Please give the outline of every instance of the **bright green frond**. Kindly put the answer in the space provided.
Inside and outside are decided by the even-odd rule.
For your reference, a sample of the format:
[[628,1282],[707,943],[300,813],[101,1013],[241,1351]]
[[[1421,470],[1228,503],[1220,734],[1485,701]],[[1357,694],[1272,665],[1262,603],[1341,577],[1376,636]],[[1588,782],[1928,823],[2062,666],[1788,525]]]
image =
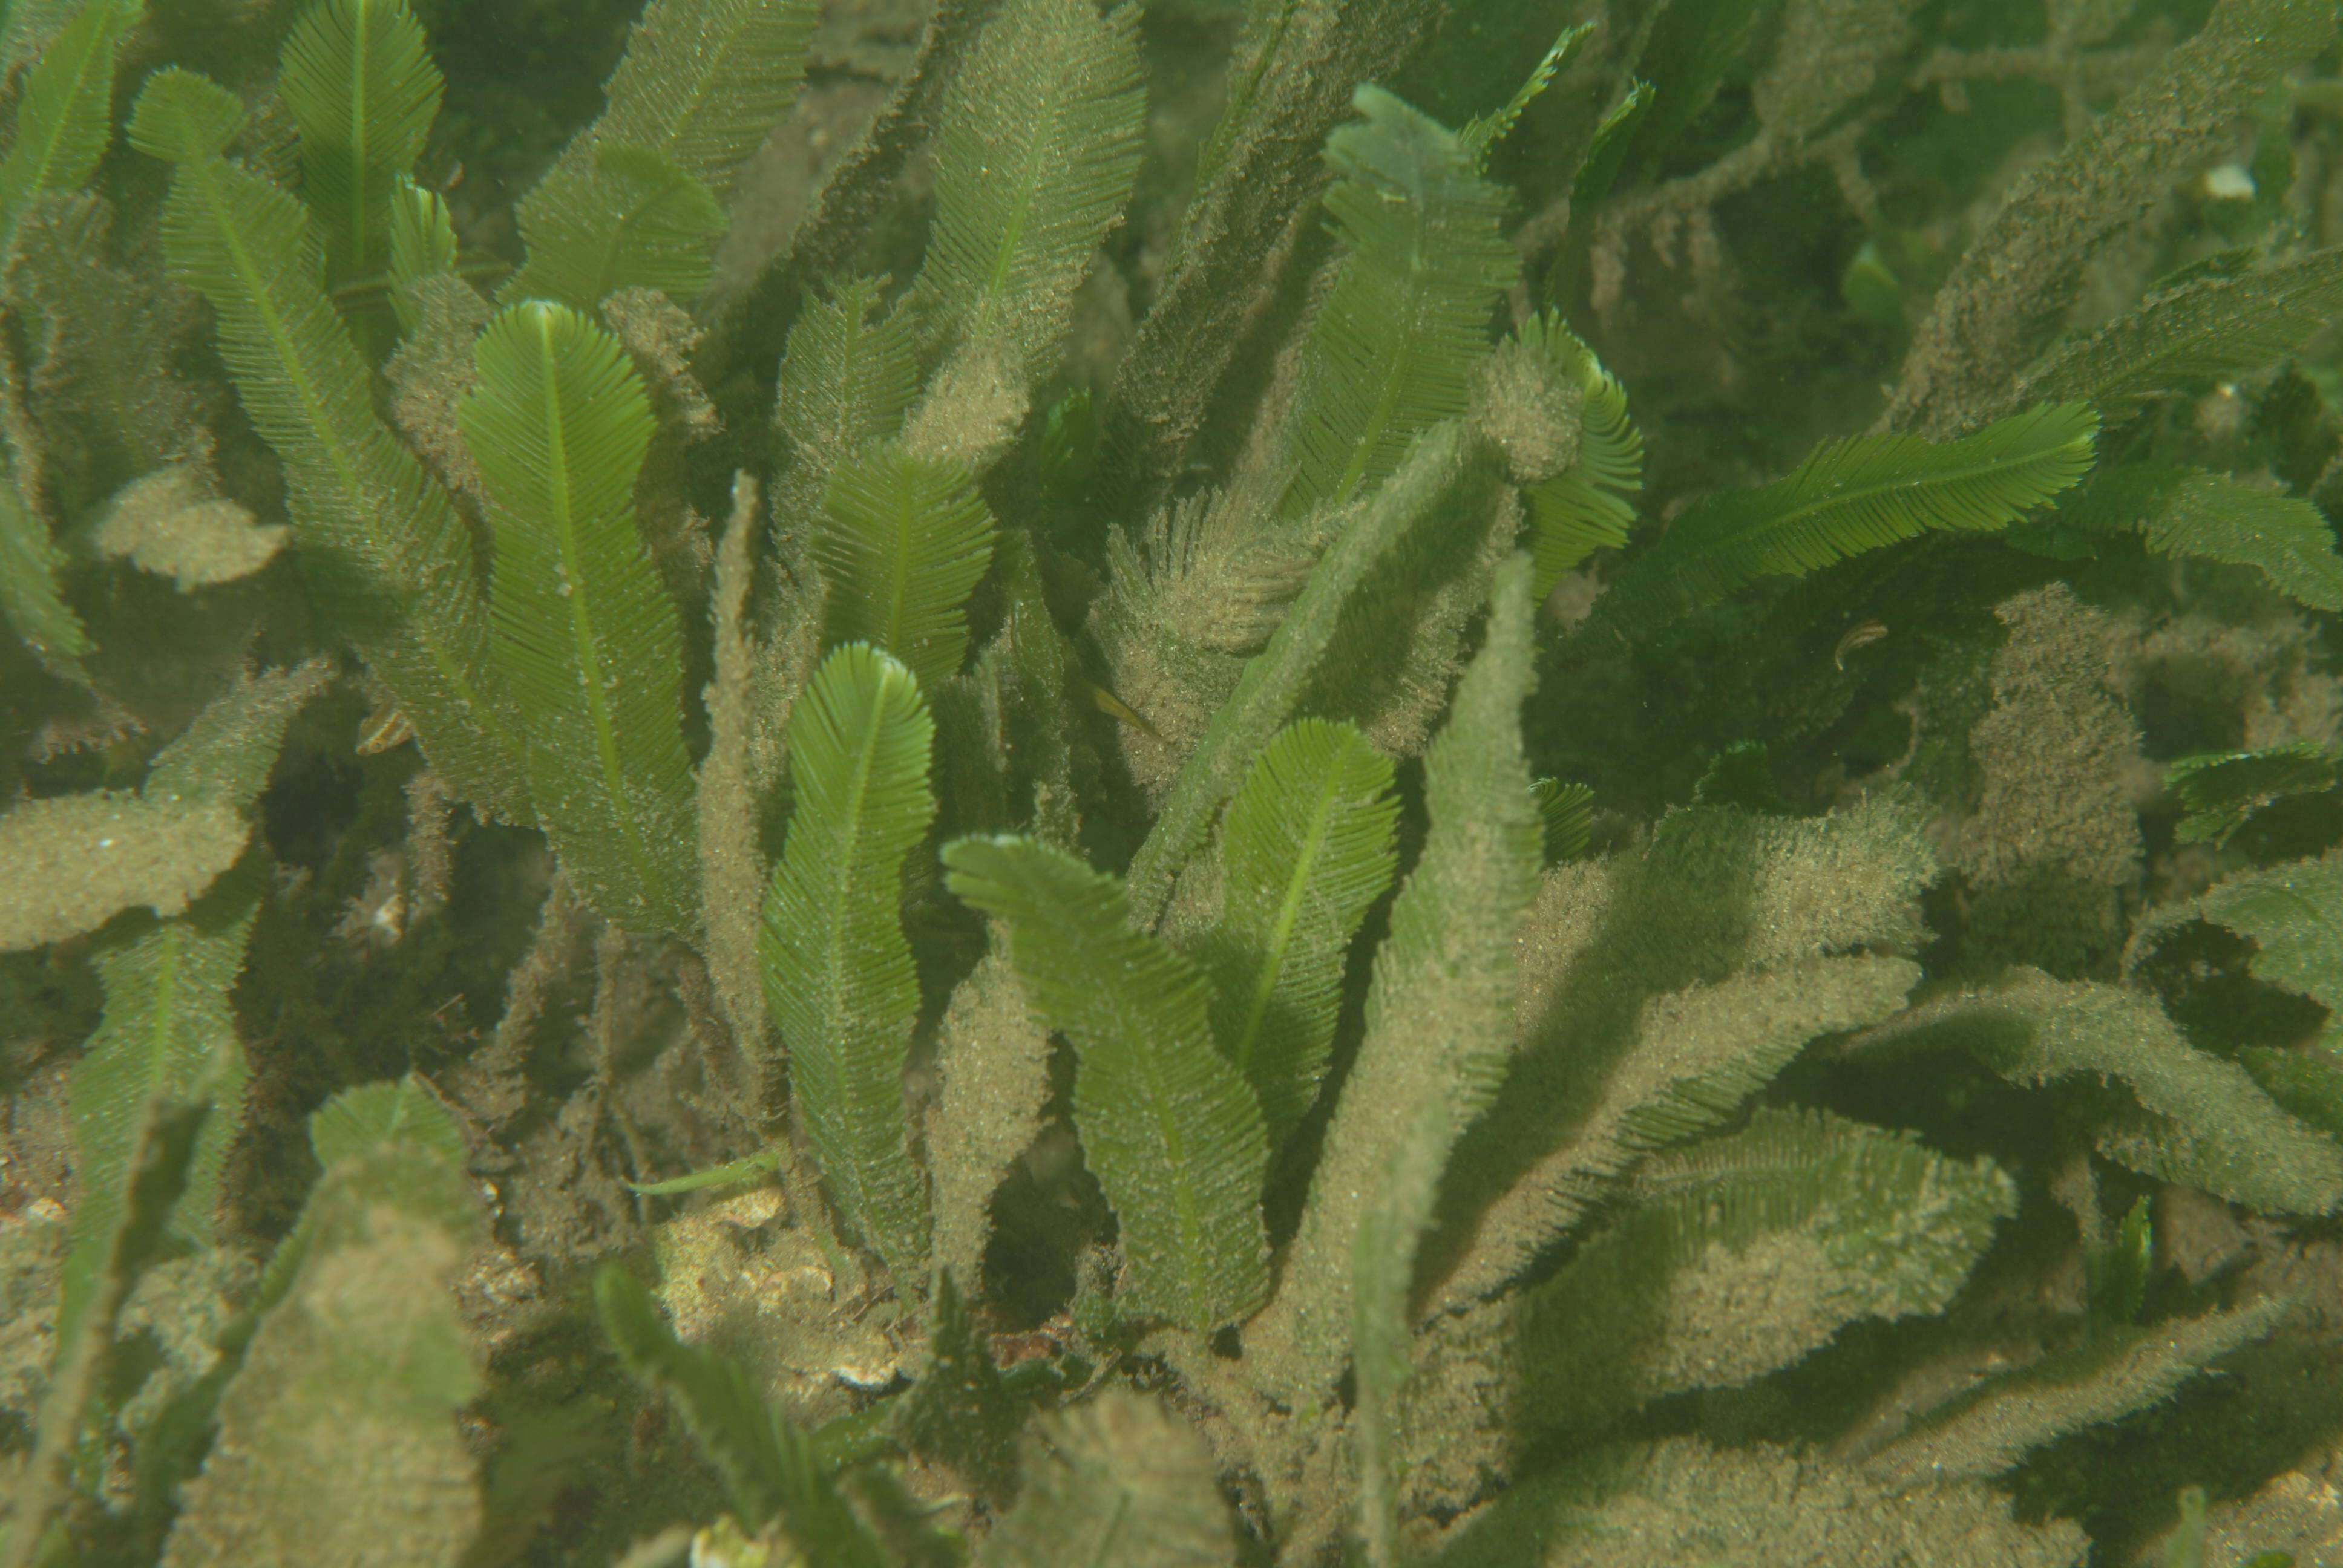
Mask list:
[[1396,868],[1393,767],[1352,726],[1307,718],[1289,726],[1265,749],[1225,814],[1221,839],[1222,920],[1201,954],[1213,982],[1212,1018],[1219,1044],[1258,1094],[1273,1144],[1298,1124],[1316,1095],[1332,1051],[1345,955],[1369,908],[1388,888]]
[[937,146],[936,216],[914,297],[933,340],[1001,343],[1009,350],[1013,373],[1030,384],[1050,374],[1071,319],[1072,298],[1098,246],[1131,197],[1140,161],[1146,108],[1136,9],[1124,6],[1101,18],[1092,0],[1010,0],[982,35],[948,94]]
[[538,815],[564,864],[601,912],[631,929],[689,933],[695,927],[692,779],[680,729],[681,635],[677,613],[638,536],[631,493],[655,425],[638,372],[614,337],[568,307],[535,300],[502,310],[482,334],[474,351],[479,384],[458,409],[464,438],[488,490],[496,554],[491,609],[495,654],[529,736],[525,763]]
[[766,896],[760,951],[767,1000],[788,1055],[791,1087],[809,1142],[845,1218],[888,1265],[907,1298],[924,1282],[929,1216],[926,1192],[910,1151],[901,1079],[920,1000],[910,946],[900,924],[904,864],[926,834],[936,807],[928,779],[934,727],[911,675],[899,661],[860,643],[833,650],[792,710],[788,734],[795,803],[783,851]]
[[1957,440],[1938,444],[1909,435],[1862,437],[1824,445],[1785,478],[1765,486],[1707,498],[1677,518],[1662,538],[1629,564],[1606,597],[1604,614],[1646,622],[1703,607],[1764,576],[1802,574],[1933,529],[1986,531],[2001,528],[2078,482],[2092,466],[2098,418],[2087,404],[2040,406]]
[[1533,593],[1542,601],[1564,574],[1579,566],[1594,549],[1624,546],[1636,518],[1632,497],[1643,488],[1643,441],[1628,415],[1625,390],[1554,311],[1532,317],[1520,330],[1521,342],[1552,356],[1582,394],[1577,457],[1565,470],[1528,488],[1535,572]]
[[1591,216],[1610,193],[1655,98],[1655,90],[1647,81],[1634,80],[1623,98],[1598,122],[1573,185],[1571,199],[1573,214]]
[[828,641],[866,640],[908,664],[923,689],[931,689],[957,673],[966,655],[966,603],[990,563],[997,525],[964,467],[949,460],[917,457],[891,441],[867,446],[832,472],[813,540],[829,593],[825,634]]
[[329,286],[377,275],[387,261],[395,184],[410,174],[438,109],[443,79],[430,57],[423,31],[403,0],[320,0],[296,24],[282,51],[277,89],[300,134],[303,196],[324,243]]
[[1490,346],[1494,309],[1518,274],[1516,253],[1499,231],[1507,195],[1478,175],[1474,154],[1456,136],[1386,91],[1366,85],[1354,95],[1353,106],[1363,118],[1341,126],[1328,137],[1326,157],[1336,176],[1324,203],[1348,248],[1335,282],[1311,328],[1302,374],[1287,425],[1288,453],[1297,470],[1282,503],[1290,514],[1320,501],[1343,501],[1393,474],[1416,437],[1438,422],[1462,415],[1468,403],[1471,369]]
[[627,54],[608,85],[603,116],[567,146],[554,167],[518,206],[518,218],[529,259],[499,297],[506,301],[542,295],[589,310],[609,293],[632,285],[659,288],[683,301],[697,295],[709,277],[715,242],[726,226],[724,201],[739,166],[788,114],[802,78],[806,48],[819,9],[806,0],[653,0],[630,37]]
[[85,0],[25,74],[17,96],[14,142],[0,166],[0,254],[5,254],[26,204],[38,192],[78,189],[95,170],[113,134],[111,98],[116,45],[125,32],[140,18],[141,6],[133,0]]
[[2115,470],[2075,511],[2083,526],[2137,528],[2151,549],[2254,568],[2278,590],[2315,609],[2343,610],[2343,558],[2337,554],[2335,532],[2322,511],[2308,500],[2200,470],[2162,468],[2136,465]]
[[1007,922],[1011,960],[1045,1021],[1071,1040],[1076,1050],[1075,1119],[1086,1158],[1116,1212],[1130,1272],[1130,1303],[1202,1333],[1245,1316],[1260,1302],[1269,1282],[1260,1198],[1269,1154],[1260,1110],[1244,1081],[1214,1047],[1208,1015],[1208,988],[1198,968],[1158,940],[1133,930],[1121,885],[1060,851],[1026,839],[960,839],[943,851],[950,890],[973,907]]
[[222,357],[253,426],[282,460],[302,568],[332,630],[351,639],[397,699],[437,771],[459,790],[495,812],[523,819],[528,812],[502,695],[488,665],[487,619],[473,570],[470,538],[446,495],[375,417],[367,369],[318,283],[317,254],[299,200],[216,156],[242,122],[244,109],[233,95],[193,74],[171,67],[150,77],[128,131],[134,146],[176,164],[162,221],[162,244],[174,273],[212,305]]
[[455,271],[459,249],[447,201],[437,192],[418,186],[412,179],[402,175],[394,184],[389,205],[387,274],[391,299],[403,332],[412,332],[421,320],[420,311],[406,292],[410,285],[433,274]]

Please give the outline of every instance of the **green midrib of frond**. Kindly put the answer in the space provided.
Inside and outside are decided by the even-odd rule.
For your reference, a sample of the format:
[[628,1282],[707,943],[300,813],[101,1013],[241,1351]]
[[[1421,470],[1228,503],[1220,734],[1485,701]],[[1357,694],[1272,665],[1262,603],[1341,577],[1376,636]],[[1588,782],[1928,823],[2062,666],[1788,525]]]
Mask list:
[[[343,494],[354,498],[368,494],[360,464],[344,444],[284,322],[271,306],[267,278],[245,244],[214,176],[226,166],[216,156],[190,160],[178,166],[173,179],[193,182],[225,252],[231,258],[239,283],[269,341],[280,376],[294,392],[318,451],[323,452]],[[435,669],[481,723],[493,723],[493,708],[473,684],[464,667],[451,658],[441,638],[414,638]]]
[[1043,156],[1052,146],[1057,124],[1062,117],[1062,100],[1052,95],[1048,112],[1029,140],[1025,163],[1017,185],[1017,193],[1001,231],[979,307],[970,321],[967,336],[970,341],[981,341],[990,327],[991,318],[1014,265],[1031,212],[1031,203],[1041,176]]
[[[51,188],[51,178],[64,147],[72,140],[73,116],[63,112],[40,127],[29,148],[22,143],[11,149],[5,166],[17,165],[18,156],[30,150],[32,156],[22,166],[23,173],[8,183],[13,187],[1,192],[10,202],[12,210],[0,214],[0,221],[12,226],[15,214],[13,207],[35,192]],[[75,72],[64,101],[69,106],[89,89],[101,71],[110,83],[115,58],[112,46],[85,48],[75,60]],[[112,33],[94,22],[110,46]],[[94,5],[117,4],[119,0],[90,0]]]
[[[1787,534],[1798,522],[1823,512],[1858,508],[1874,498],[1891,496],[1898,492],[1916,494],[1956,487],[1970,481],[1987,478],[2008,472],[2016,465],[2006,457],[1956,467],[1936,469],[1921,478],[1909,478],[1839,490],[1785,511],[1763,513],[1740,528],[1727,531],[1710,543],[1710,548],[1720,548],[1771,534]],[[2049,454],[2030,454],[2024,461],[2037,461]]]
[[1285,956],[1301,914],[1304,895],[1322,851],[1342,775],[1330,768],[1323,775],[1324,783],[1313,805],[1308,829],[1298,850],[1277,914],[1234,1053],[1235,1066],[1250,1081],[1252,1075],[1252,1058],[1284,965]]
[[348,100],[349,114],[346,141],[351,166],[349,188],[353,194],[347,215],[349,254],[354,259],[368,256],[366,201],[368,142],[367,134],[368,107],[367,88],[369,31],[366,21],[374,0],[358,0],[357,24],[352,29],[352,56]]
[[[536,332],[548,447],[547,510],[558,541],[571,628],[580,671],[580,684],[594,732],[596,752],[609,798],[618,802],[629,799],[621,762],[615,721],[608,708],[605,670],[588,594],[582,588],[588,580],[578,545],[578,524],[570,491],[567,434],[553,337],[548,331]],[[616,812],[618,827],[639,887],[653,890],[665,884],[633,811]]]

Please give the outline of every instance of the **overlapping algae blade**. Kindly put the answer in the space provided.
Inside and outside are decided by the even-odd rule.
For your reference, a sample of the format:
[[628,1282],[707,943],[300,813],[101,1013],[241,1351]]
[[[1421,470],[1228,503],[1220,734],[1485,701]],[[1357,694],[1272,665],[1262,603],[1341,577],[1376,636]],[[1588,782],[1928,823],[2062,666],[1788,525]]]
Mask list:
[[[951,0],[890,32],[800,0],[651,0],[588,120],[507,214],[495,140],[542,108],[454,52],[481,19],[395,0],[322,0],[204,34],[180,8],[44,0],[0,22],[15,133],[0,162],[0,598],[12,630],[0,836],[0,991],[38,1040],[9,1050],[11,1201],[0,1205],[0,1456],[10,1462],[0,1563],[1234,1564],[2153,1561],[2152,1535],[2314,1558],[2334,1325],[2288,1282],[2329,1266],[2343,1189],[2338,696],[2323,642],[2343,598],[2326,325],[2343,304],[2323,230],[2334,7],[2281,0],[1940,15],[1906,0],[1714,0],[1437,20],[1418,0],[1252,0],[1241,23],[1084,0]],[[789,240],[751,276],[774,170],[848,136]],[[1973,189],[1943,151],[1987,123],[2037,142]],[[829,116],[896,75],[859,135]],[[2289,1451],[2224,1435],[2241,1404]]]

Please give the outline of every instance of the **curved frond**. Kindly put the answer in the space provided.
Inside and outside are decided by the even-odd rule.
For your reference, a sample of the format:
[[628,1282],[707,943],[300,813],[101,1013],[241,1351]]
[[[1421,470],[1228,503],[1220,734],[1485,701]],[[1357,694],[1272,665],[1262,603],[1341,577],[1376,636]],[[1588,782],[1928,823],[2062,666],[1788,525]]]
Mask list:
[[1011,959],[1043,1020],[1071,1040],[1078,1057],[1073,1109],[1086,1159],[1117,1213],[1132,1306],[1202,1333],[1250,1314],[1268,1287],[1267,1249],[1260,1202],[1269,1153],[1260,1110],[1244,1081],[1212,1045],[1205,979],[1196,966],[1158,940],[1132,930],[1121,887],[1061,851],[1024,838],[960,839],[944,849],[948,887],[968,904],[1007,923]]
[[517,700],[528,740],[525,763],[539,816],[563,862],[603,914],[629,928],[687,933],[695,929],[692,779],[680,729],[681,635],[677,613],[638,536],[631,492],[656,422],[634,366],[613,336],[568,307],[535,300],[507,308],[491,320],[474,347],[478,383],[458,409],[459,426],[488,493],[496,557],[491,598],[495,656]]
[[439,193],[423,188],[405,175],[395,180],[389,204],[387,272],[390,297],[403,333],[412,333],[421,322],[424,312],[407,294],[408,287],[425,276],[455,271],[459,251],[448,206]]
[[1213,982],[1212,1020],[1222,1050],[1251,1082],[1261,1101],[1272,1145],[1297,1125],[1316,1096],[1332,1052],[1346,951],[1371,906],[1386,890],[1396,869],[1397,798],[1393,790],[1393,766],[1349,725],[1305,718],[1289,726],[1265,749],[1227,810],[1222,830],[1222,912],[1202,956]]
[[788,1054],[791,1088],[809,1141],[846,1219],[887,1264],[908,1300],[924,1283],[929,1223],[927,1194],[910,1152],[901,1081],[920,999],[910,950],[900,922],[905,861],[926,835],[936,804],[928,781],[934,726],[908,668],[863,644],[848,644],[830,654],[792,710],[788,733],[795,804],[785,845],[765,900],[760,957],[769,1007]]
[[388,258],[392,196],[397,183],[410,174],[438,109],[443,84],[421,28],[403,0],[320,0],[297,22],[283,48],[277,87],[301,136],[302,197],[309,206],[325,247],[328,286],[377,275]]
[[1348,248],[1336,279],[1310,329],[1302,379],[1287,418],[1287,447],[1296,471],[1282,503],[1289,515],[1319,501],[1345,501],[1394,472],[1417,436],[1467,408],[1472,367],[1490,347],[1493,310],[1518,274],[1518,259],[1498,227],[1508,200],[1503,189],[1480,177],[1473,151],[1438,123],[1379,87],[1362,85],[1353,106],[1363,118],[1337,128],[1328,138],[1325,158],[1337,176],[1324,201]]
[[2343,558],[2338,555],[2335,530],[2313,502],[2201,470],[2160,468],[2135,465],[2116,470],[2075,510],[2083,524],[2137,528],[2151,550],[2255,568],[2274,588],[2315,609],[2343,610]]
[[966,604],[990,563],[997,525],[964,467],[950,460],[916,456],[892,441],[865,447],[832,472],[812,540],[829,593],[825,633],[829,641],[866,640],[905,662],[924,689],[932,689],[958,672],[967,651]]
[[51,538],[45,520],[24,503],[13,474],[0,473],[0,612],[18,637],[48,666],[80,679],[80,660],[94,646],[78,618],[63,596],[56,579],[67,558]]
[[1598,548],[1623,547],[1637,518],[1631,497],[1643,489],[1643,440],[1629,417],[1624,388],[1554,312],[1547,311],[1523,324],[1520,340],[1552,356],[1578,387],[1582,397],[1577,456],[1569,468],[1527,489],[1536,573],[1532,591],[1541,602],[1561,578]]
[[2036,407],[1961,439],[1937,444],[1909,435],[1860,437],[1824,445],[1785,478],[1763,487],[1709,497],[1678,517],[1663,538],[1627,564],[1597,613],[1644,622],[1702,608],[1763,576],[1804,574],[1852,556],[1936,530],[1989,531],[2001,528],[2078,482],[2092,467],[2098,415],[2086,404]]

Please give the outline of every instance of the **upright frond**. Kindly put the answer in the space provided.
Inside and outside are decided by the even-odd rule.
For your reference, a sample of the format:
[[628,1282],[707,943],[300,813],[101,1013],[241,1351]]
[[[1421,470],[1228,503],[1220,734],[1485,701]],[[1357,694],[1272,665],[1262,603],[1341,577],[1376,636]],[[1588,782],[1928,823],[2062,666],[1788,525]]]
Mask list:
[[412,724],[437,771],[490,811],[525,819],[528,808],[503,698],[488,661],[487,619],[473,568],[470,538],[445,493],[374,416],[367,369],[317,281],[316,251],[300,202],[219,156],[245,117],[233,93],[175,66],[149,77],[128,130],[135,147],[176,165],[162,222],[163,248],[174,273],[212,305],[223,358],[254,427],[282,461],[299,560],[331,630],[356,644]]
[[1326,158],[1337,176],[1324,201],[1347,247],[1336,280],[1310,330],[1302,377],[1288,417],[1287,447],[1297,471],[1283,500],[1289,514],[1320,501],[1343,502],[1393,473],[1414,439],[1435,423],[1462,415],[1468,403],[1471,368],[1489,347],[1495,307],[1518,274],[1516,254],[1499,231],[1507,196],[1479,175],[1473,152],[1453,134],[1389,93],[1370,85],[1358,88],[1353,106],[1363,118],[1337,128],[1328,138]]
[[882,280],[864,277],[840,286],[827,300],[809,297],[790,331],[780,367],[774,421],[800,468],[817,468],[821,477],[870,442],[895,437],[920,387],[914,338],[910,314],[898,309],[877,317]]
[[1201,954],[1213,982],[1212,1016],[1219,1044],[1259,1095],[1272,1144],[1292,1130],[1313,1101],[1332,1053],[1346,951],[1369,908],[1387,890],[1396,867],[1397,797],[1392,792],[1393,766],[1351,726],[1306,718],[1286,728],[1264,750],[1224,815],[1221,843],[1222,900],[1220,922]]
[[77,190],[92,175],[113,134],[111,97],[116,46],[125,32],[140,19],[142,6],[134,0],[85,0],[26,70],[17,95],[14,142],[0,166],[0,254],[5,254],[26,204],[39,192]]
[[1135,9],[1125,6],[1102,18],[1091,0],[1010,0],[985,30],[947,95],[937,147],[935,221],[914,298],[936,342],[996,342],[1009,352],[1011,374],[1029,383],[1049,375],[1070,322],[1073,297],[1100,243],[1131,197],[1140,161],[1146,106]]
[[707,283],[715,241],[724,228],[724,200],[740,165],[788,112],[803,77],[806,47],[819,12],[810,0],[653,0],[629,38],[627,54],[607,85],[605,110],[593,126],[571,140],[552,169],[518,206],[518,222],[529,258],[499,297],[507,301],[542,295],[589,311],[608,294],[630,286],[654,286],[687,301]]
[[529,741],[525,761],[538,814],[565,865],[602,913],[632,929],[687,933],[694,930],[692,780],[680,729],[681,637],[678,616],[638,536],[631,493],[655,424],[640,378],[615,337],[568,307],[532,301],[499,312],[475,346],[478,383],[458,409],[458,424],[488,491],[496,554],[492,605],[495,657],[516,699]]
[[1260,1198],[1269,1154],[1260,1110],[1244,1081],[1212,1044],[1205,979],[1194,965],[1160,940],[1132,930],[1121,885],[1063,853],[1029,839],[960,839],[943,851],[950,891],[1008,926],[1010,957],[1043,1020],[1071,1040],[1078,1058],[1073,1111],[1086,1158],[1116,1212],[1129,1269],[1130,1304],[1201,1333],[1242,1318],[1259,1303],[1269,1282]]
[[45,519],[24,503],[13,474],[0,473],[0,612],[16,635],[48,666],[70,675],[79,672],[81,660],[94,647],[77,615],[63,597],[57,578],[67,558],[51,538]]
[[1564,574],[1579,566],[1594,549],[1624,545],[1637,515],[1631,498],[1643,488],[1643,440],[1629,417],[1624,388],[1553,311],[1532,317],[1519,331],[1521,341],[1553,357],[1581,395],[1579,437],[1575,460],[1559,473],[1529,487],[1527,491],[1536,570],[1532,592],[1541,602]]
[[768,1004],[788,1054],[791,1087],[809,1141],[847,1221],[885,1261],[907,1299],[923,1285],[929,1227],[928,1198],[908,1147],[902,1075],[920,1000],[910,950],[900,921],[905,863],[927,832],[936,805],[928,782],[933,725],[910,671],[898,661],[860,643],[833,650],[792,710],[788,738],[795,802],[785,846],[766,897],[760,952]]
[[318,0],[296,24],[282,51],[277,89],[300,134],[303,194],[325,247],[327,283],[336,286],[378,274],[388,259],[392,196],[397,182],[411,173],[437,114],[443,85],[420,25],[402,0]]
[[965,468],[954,461],[916,456],[892,441],[865,447],[832,471],[815,532],[814,547],[829,591],[825,634],[829,641],[866,640],[905,662],[924,689],[933,689],[958,672],[967,649],[966,603],[991,561],[996,523]]
[[1704,607],[1761,576],[1805,574],[1838,560],[1935,530],[1992,531],[2002,528],[2078,482],[2092,467],[2098,415],[2087,404],[2039,406],[1961,439],[1937,444],[1909,435],[1855,437],[1821,446],[1787,477],[1763,487],[1709,497],[1677,518],[1662,538],[1630,562],[1606,598],[1603,613],[1643,623]]
[[408,295],[408,286],[437,273],[453,273],[458,264],[458,246],[448,206],[439,193],[421,187],[404,175],[394,182],[389,204],[387,246],[387,276],[391,299],[403,332],[412,333],[423,319],[423,309]]

